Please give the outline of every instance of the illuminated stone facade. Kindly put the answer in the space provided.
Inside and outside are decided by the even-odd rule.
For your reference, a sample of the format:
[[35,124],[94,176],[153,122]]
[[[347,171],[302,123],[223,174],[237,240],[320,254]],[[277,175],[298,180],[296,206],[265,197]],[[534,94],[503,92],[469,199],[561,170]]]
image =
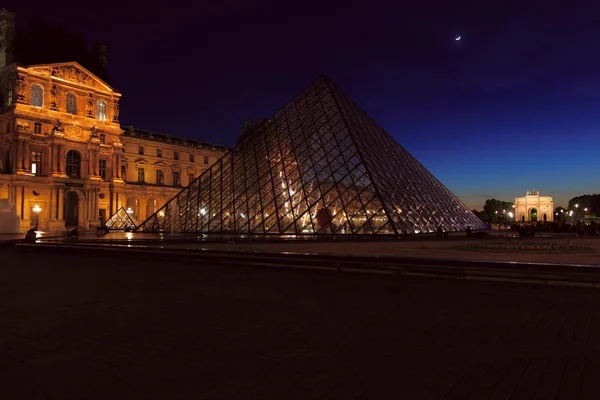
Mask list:
[[550,196],[540,196],[539,191],[528,191],[524,197],[519,197],[515,198],[515,217],[516,221],[525,222],[535,222],[539,221],[543,222],[545,221],[549,222],[553,221],[554,213],[554,207],[553,198]]
[[[12,60],[11,47],[6,32],[0,39],[0,199],[6,199],[18,218],[20,232],[25,231],[38,224],[39,230],[63,230],[67,226],[91,227],[98,226],[121,207],[127,209],[133,219],[142,220],[152,214],[197,176],[227,152],[227,148],[121,126],[119,122],[119,101],[122,95],[76,62],[42,65],[20,66]],[[14,27],[14,14],[0,11],[0,25]]]

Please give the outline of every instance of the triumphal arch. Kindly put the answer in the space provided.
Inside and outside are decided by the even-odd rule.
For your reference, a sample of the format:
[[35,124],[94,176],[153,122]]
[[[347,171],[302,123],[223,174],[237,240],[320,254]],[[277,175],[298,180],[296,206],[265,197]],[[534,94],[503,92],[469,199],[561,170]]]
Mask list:
[[554,207],[553,198],[550,196],[540,196],[539,191],[535,190],[531,191],[527,191],[525,197],[515,197],[515,220],[523,222],[535,222],[539,221],[544,222],[548,222],[553,221],[554,211]]

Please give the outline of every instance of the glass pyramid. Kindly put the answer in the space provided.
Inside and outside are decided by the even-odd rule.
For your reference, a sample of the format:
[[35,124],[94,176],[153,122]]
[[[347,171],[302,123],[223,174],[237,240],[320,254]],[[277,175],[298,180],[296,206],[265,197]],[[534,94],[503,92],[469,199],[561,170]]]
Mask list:
[[385,131],[327,78],[322,76],[240,142],[235,147],[138,227],[137,231],[148,232],[294,235],[307,234],[366,235],[407,235],[436,232],[440,225],[444,231],[461,231],[470,226],[473,230],[488,229],[469,209]]
[[136,223],[122,206],[119,210],[108,219],[104,225],[110,230],[127,230],[125,229],[134,230],[136,227]]

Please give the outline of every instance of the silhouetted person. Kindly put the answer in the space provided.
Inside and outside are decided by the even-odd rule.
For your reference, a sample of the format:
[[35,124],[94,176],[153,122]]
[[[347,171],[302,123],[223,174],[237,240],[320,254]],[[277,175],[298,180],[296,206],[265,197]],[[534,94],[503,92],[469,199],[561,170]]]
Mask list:
[[472,232],[471,228],[469,225],[466,229],[466,236],[469,237],[471,236]]
[[436,235],[437,238],[439,239],[443,237],[443,229],[441,225],[440,225],[437,230]]
[[72,230],[71,231],[69,236],[74,239],[77,239],[79,235],[78,231],[78,227],[76,227]]
[[36,239],[37,236],[35,231],[34,228],[32,228],[26,232],[25,241],[27,243],[35,243]]

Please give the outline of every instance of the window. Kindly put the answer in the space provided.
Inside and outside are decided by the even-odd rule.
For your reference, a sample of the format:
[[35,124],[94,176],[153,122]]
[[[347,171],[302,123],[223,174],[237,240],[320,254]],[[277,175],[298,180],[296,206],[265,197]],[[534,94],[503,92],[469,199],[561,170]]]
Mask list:
[[81,157],[80,153],[74,150],[70,150],[66,156],[66,174],[71,178],[80,178]]
[[35,122],[34,125],[34,134],[42,134],[42,124],[39,122]]
[[126,164],[122,164],[121,167],[121,179],[125,179],[127,166]]
[[107,143],[106,142],[106,134],[102,133],[100,133],[99,136],[100,142],[103,144]]
[[13,82],[11,81],[8,82],[8,87],[6,101],[6,106],[11,106],[13,102]]
[[77,99],[74,93],[68,93],[66,97],[66,112],[72,114],[76,115],[77,113]]
[[208,156],[204,156],[204,164],[208,164],[209,163],[209,159]]
[[138,151],[140,155],[144,155],[144,148],[143,146],[139,146],[138,149]]
[[99,162],[99,174],[102,179],[106,179],[107,165],[107,160],[103,159],[100,159]]
[[106,119],[106,104],[104,101],[100,100],[98,100],[97,105],[97,119],[100,120],[105,121]]
[[195,178],[195,177],[194,173],[188,173],[188,181],[190,185],[192,182]]
[[140,183],[144,183],[145,181],[145,169],[142,167],[138,167],[137,172],[138,170],[138,182]]
[[37,175],[41,175],[42,171],[42,153],[40,152],[35,152],[35,151],[31,153],[31,170],[32,174]]
[[194,155],[192,154],[191,153],[189,157],[190,161],[190,162],[194,162]]
[[43,107],[44,100],[43,97],[43,93],[44,95],[43,89],[40,85],[36,84],[35,84],[31,86],[30,99],[30,103],[32,106],[39,107]]
[[181,182],[180,173],[179,171],[173,171],[173,185],[176,186],[181,186]]
[[157,149],[157,157],[161,158],[162,156],[162,151],[161,149]]
[[164,185],[164,172],[165,171],[158,169],[156,171],[156,184],[159,185]]
[[179,153],[176,151],[174,151],[174,160],[179,160]]

